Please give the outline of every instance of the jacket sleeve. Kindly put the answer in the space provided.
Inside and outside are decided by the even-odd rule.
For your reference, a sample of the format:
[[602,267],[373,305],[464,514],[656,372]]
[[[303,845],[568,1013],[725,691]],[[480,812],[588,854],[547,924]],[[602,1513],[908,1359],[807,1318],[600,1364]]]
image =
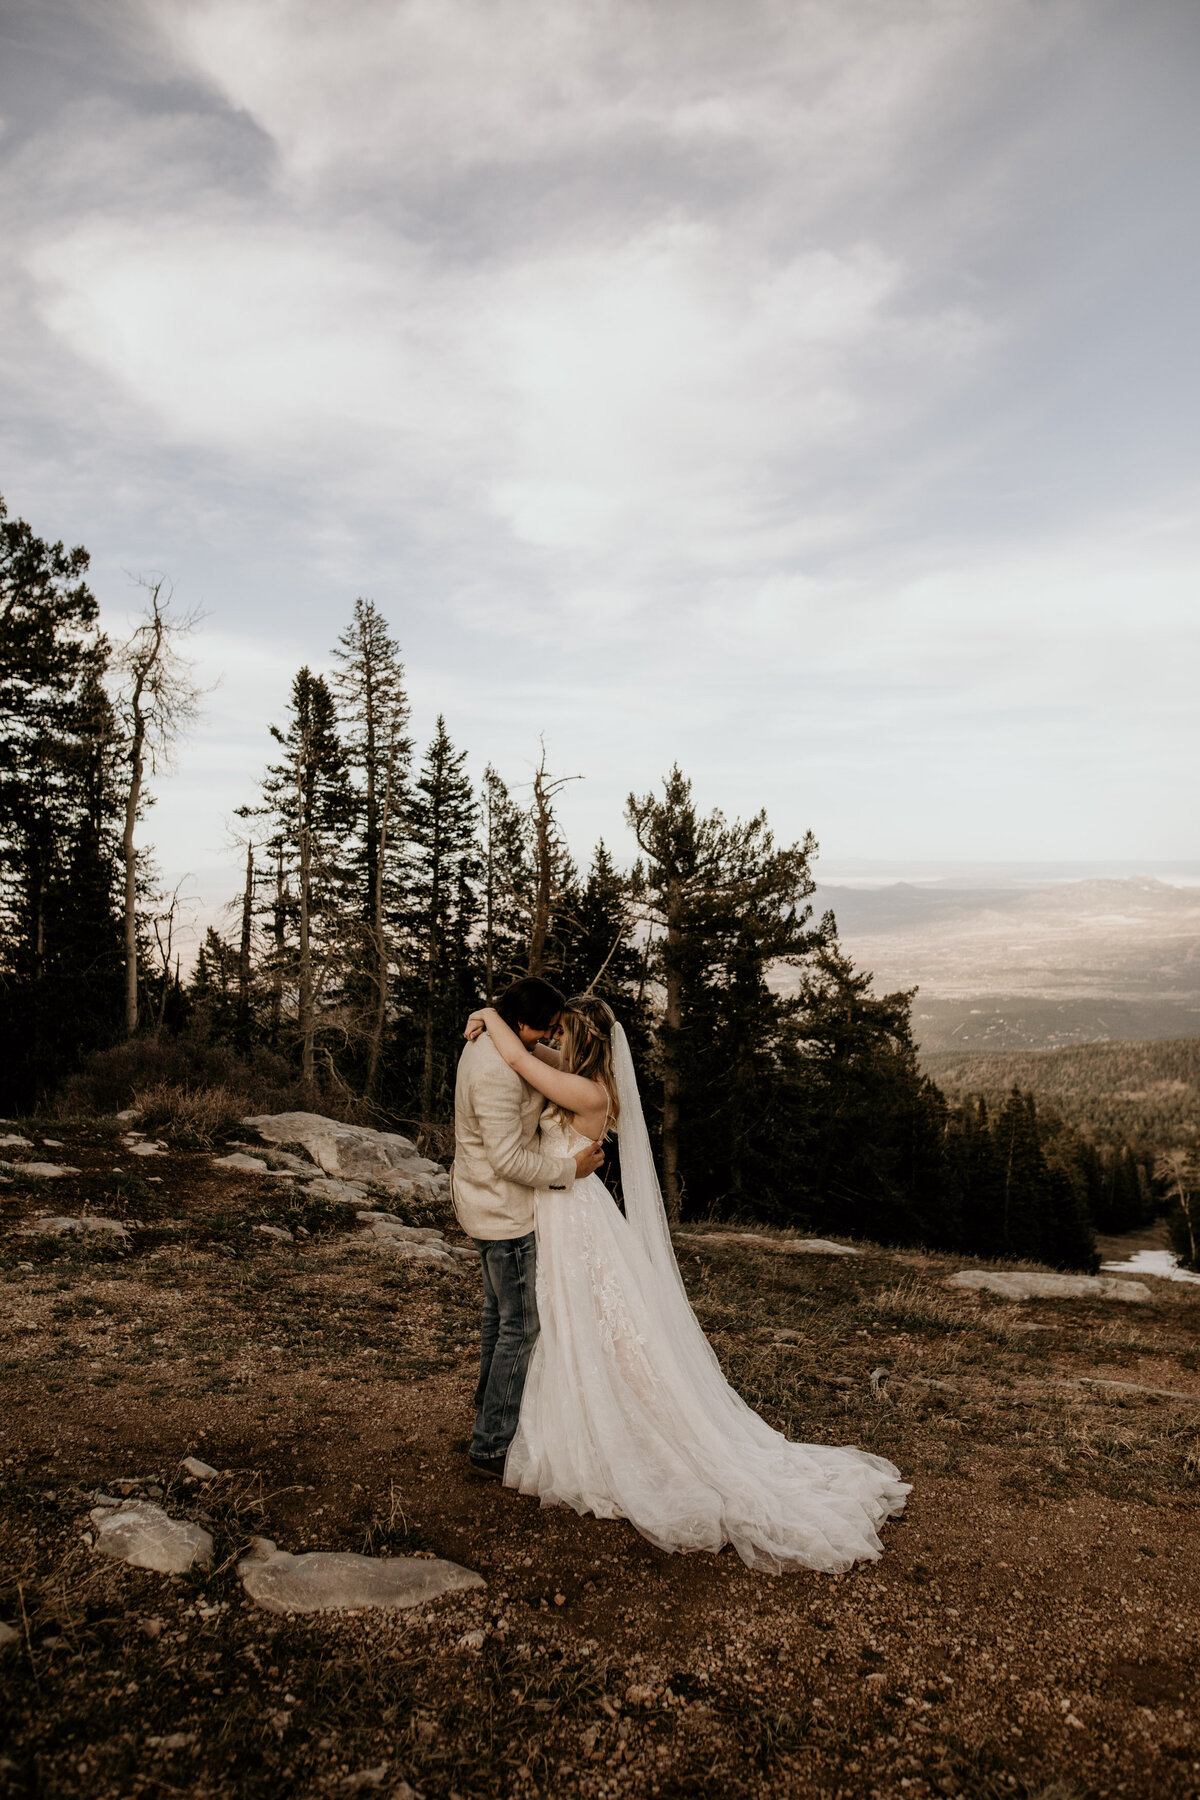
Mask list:
[[497,1176],[532,1189],[567,1189],[574,1185],[577,1169],[574,1157],[550,1157],[525,1146],[520,1111],[521,1087],[520,1078],[502,1063],[499,1068],[476,1080],[472,1097],[474,1113],[488,1161]]

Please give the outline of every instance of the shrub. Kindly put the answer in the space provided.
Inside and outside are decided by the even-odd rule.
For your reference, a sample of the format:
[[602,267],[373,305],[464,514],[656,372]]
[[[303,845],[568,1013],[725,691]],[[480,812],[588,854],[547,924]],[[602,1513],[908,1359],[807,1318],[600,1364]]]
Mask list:
[[[165,1092],[170,1089],[183,1096],[224,1092],[237,1115],[214,1129],[224,1129],[245,1114],[316,1109],[334,1118],[352,1117],[355,1103],[342,1092],[306,1097],[294,1067],[284,1058],[260,1045],[244,1057],[228,1045],[211,1042],[201,1031],[195,1029],[172,1036],[167,1034],[139,1036],[91,1055],[81,1070],[67,1079],[56,1102],[63,1115],[116,1113],[136,1103],[138,1095],[154,1095],[159,1105],[166,1105]],[[205,1130],[204,1121],[218,1105],[210,1100],[195,1105],[196,1130]],[[181,1131],[189,1126],[185,1102],[170,1107],[162,1122],[178,1118]]]
[[254,1110],[245,1089],[223,1085],[185,1088],[163,1080],[136,1091],[132,1098],[143,1125],[150,1130],[165,1130],[177,1143],[207,1149],[237,1126],[247,1113]]

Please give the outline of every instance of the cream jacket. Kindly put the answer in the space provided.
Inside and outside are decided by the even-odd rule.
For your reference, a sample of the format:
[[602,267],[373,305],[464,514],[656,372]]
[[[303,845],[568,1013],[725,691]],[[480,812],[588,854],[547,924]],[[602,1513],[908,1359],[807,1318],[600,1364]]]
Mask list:
[[458,1066],[455,1100],[455,1156],[452,1172],[453,1201],[459,1221],[468,1236],[485,1241],[522,1237],[534,1229],[534,1189],[570,1189],[577,1175],[575,1159],[543,1155],[537,1147],[539,1120],[548,1102],[509,1067],[485,1033],[465,1046]]

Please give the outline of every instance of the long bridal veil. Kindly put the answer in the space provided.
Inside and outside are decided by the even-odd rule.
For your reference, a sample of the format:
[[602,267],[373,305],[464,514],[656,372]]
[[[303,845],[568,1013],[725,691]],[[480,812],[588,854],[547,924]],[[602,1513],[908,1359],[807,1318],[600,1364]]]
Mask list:
[[[692,1439],[688,1457],[703,1488],[717,1500],[721,1534],[750,1566],[775,1572],[797,1567],[837,1569],[880,1554],[879,1525],[902,1509],[909,1490],[890,1461],[857,1448],[793,1443],[771,1428],[730,1386],[689,1302],[673,1246],[628,1042],[619,1023],[614,1030],[615,1076],[619,1100],[618,1143],[626,1220],[645,1255],[656,1337],[688,1392],[687,1413],[704,1421],[703,1442]],[[671,1533],[652,1530],[629,1509],[627,1513],[653,1540],[670,1544]],[[675,1531],[676,1543],[687,1548],[687,1532]]]

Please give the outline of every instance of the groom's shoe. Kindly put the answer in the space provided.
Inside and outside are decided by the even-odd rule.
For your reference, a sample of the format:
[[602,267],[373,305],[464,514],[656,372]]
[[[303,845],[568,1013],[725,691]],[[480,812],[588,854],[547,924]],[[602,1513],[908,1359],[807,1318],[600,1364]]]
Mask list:
[[469,1456],[469,1466],[472,1472],[482,1478],[499,1480],[503,1480],[506,1458],[506,1454],[489,1457],[478,1457],[473,1455]]

